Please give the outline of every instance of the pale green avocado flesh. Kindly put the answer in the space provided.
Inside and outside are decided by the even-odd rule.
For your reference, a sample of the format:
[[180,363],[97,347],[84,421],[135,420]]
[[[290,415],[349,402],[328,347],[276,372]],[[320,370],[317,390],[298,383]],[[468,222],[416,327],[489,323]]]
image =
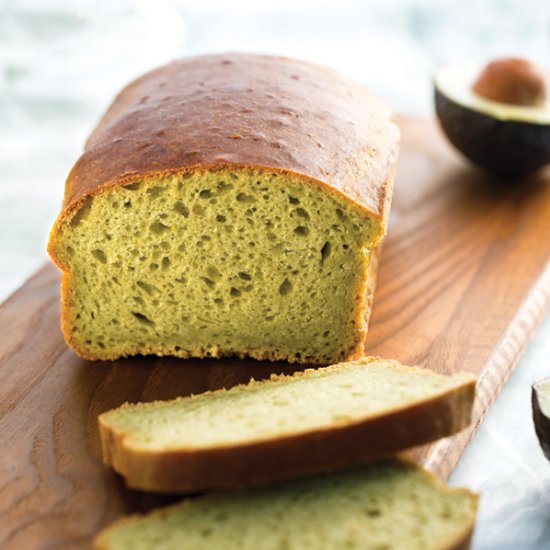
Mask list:
[[67,303],[65,328],[69,327],[69,343],[83,355],[104,360],[141,353],[186,356],[248,355],[252,357],[307,362],[330,362],[345,358],[357,347],[362,327],[357,312],[364,300],[365,280],[371,249],[381,230],[378,223],[354,203],[321,186],[271,172],[242,170],[229,172],[217,170],[150,179],[112,188],[88,199],[76,214],[62,226],[54,249],[60,262],[69,270],[65,278]]

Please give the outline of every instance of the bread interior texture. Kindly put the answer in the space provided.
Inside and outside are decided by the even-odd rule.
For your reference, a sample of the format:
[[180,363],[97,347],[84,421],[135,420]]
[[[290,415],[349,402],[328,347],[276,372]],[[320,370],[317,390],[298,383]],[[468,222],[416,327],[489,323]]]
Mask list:
[[426,473],[411,466],[389,461],[357,470],[247,491],[197,499],[163,509],[143,517],[131,517],[116,524],[98,537],[97,547],[106,550],[192,549],[209,548],[223,550],[281,550],[300,550],[307,549],[330,550],[352,549],[361,550],[441,550],[466,539],[474,521],[477,502],[476,496],[466,491],[446,488]]
[[64,269],[65,332],[70,344],[85,358],[108,359],[141,353],[184,356],[246,355],[261,359],[284,359],[301,362],[344,360],[363,342],[362,316],[370,252],[380,232],[379,223],[357,205],[322,186],[294,176],[258,170],[243,169],[190,172],[159,178],[150,178],[109,189],[87,199],[81,207],[61,225],[54,252]]

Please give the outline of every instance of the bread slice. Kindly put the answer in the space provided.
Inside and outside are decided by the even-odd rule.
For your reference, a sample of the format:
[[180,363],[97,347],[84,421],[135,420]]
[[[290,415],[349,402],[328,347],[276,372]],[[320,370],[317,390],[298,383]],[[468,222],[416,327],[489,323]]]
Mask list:
[[124,406],[101,415],[99,421],[104,461],[125,477],[129,487],[158,492],[192,492],[249,485],[339,469],[384,456],[455,433],[469,425],[475,389],[475,379],[466,373],[448,377],[423,369],[403,366],[394,361],[370,358],[298,373],[292,376],[275,376],[270,380],[174,400]]
[[202,497],[154,511],[148,515],[126,517],[100,533],[95,542],[96,550],[197,550],[201,549],[230,550],[460,550],[469,549],[476,514],[477,496],[466,490],[446,488],[432,475],[410,464],[397,461],[385,461],[355,470],[246,491]]
[[67,342],[82,358],[107,360],[129,355],[148,354],[203,357],[231,355],[314,364],[327,364],[362,356],[375,278],[369,276],[370,258],[386,232],[400,134],[390,110],[366,88],[326,68],[290,59],[233,53],[180,60],[146,74],[125,88],[117,97],[86,144],[85,150],[68,177],[63,207],[51,233],[48,251],[62,271],[62,329]]

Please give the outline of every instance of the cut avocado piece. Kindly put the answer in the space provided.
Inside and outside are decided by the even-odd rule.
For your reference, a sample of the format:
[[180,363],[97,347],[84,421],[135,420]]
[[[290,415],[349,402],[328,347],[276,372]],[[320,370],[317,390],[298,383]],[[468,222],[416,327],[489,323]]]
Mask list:
[[[529,66],[529,62],[515,59],[492,62],[486,68],[473,64],[459,64],[445,66],[438,70],[434,79],[436,112],[444,132],[453,145],[475,164],[497,175],[512,177],[526,176],[550,162],[550,103],[546,98],[545,90],[546,84],[545,73],[541,71],[538,83],[534,69],[535,78],[531,80],[515,71],[513,64],[521,62]],[[499,67],[512,68],[502,79],[502,72]],[[514,78],[524,78],[524,82],[514,82]],[[491,80],[497,93],[491,93]],[[502,100],[489,99],[489,95]],[[489,86],[487,86],[487,74],[489,74]],[[515,103],[509,103],[515,97]]]
[[533,417],[536,433],[543,451],[547,459],[550,460],[550,377],[533,384],[532,389],[532,399]]

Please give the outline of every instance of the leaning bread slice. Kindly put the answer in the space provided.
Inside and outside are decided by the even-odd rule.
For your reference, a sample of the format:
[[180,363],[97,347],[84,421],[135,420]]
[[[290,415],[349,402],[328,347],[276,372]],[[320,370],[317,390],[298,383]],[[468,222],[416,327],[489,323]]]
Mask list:
[[443,376],[424,369],[403,366],[394,361],[368,358],[316,370],[309,370],[290,376],[275,376],[270,380],[174,400],[124,406],[101,415],[99,421],[104,461],[124,476],[130,487],[159,492],[191,492],[249,485],[339,469],[384,456],[455,433],[469,425],[476,381],[469,375]]
[[437,479],[418,467],[399,461],[385,461],[355,470],[235,493],[227,493],[190,500],[155,511],[145,516],[133,516],[121,520],[101,533],[96,540],[97,550],[169,550],[205,549],[228,550],[342,550],[465,550],[469,547],[476,514],[477,496],[464,489],[453,489],[443,486]]

